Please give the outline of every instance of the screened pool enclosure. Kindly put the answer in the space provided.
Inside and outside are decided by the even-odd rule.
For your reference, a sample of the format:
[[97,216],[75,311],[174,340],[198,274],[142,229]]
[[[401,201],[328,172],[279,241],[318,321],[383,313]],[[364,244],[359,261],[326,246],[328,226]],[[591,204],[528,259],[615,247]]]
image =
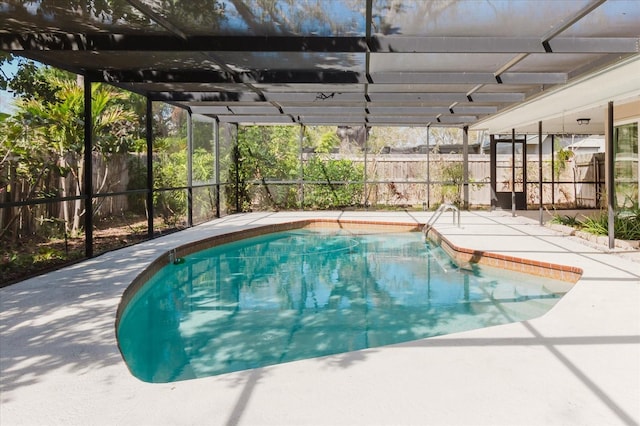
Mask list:
[[[38,242],[38,257],[61,254],[62,260],[85,257],[231,213],[256,210],[374,208],[432,209],[447,201],[465,208],[517,208],[570,207],[607,207],[612,211],[638,198],[639,45],[640,3],[634,0],[328,0],[238,0],[158,1],[134,0],[74,1],[43,0],[36,2],[9,0],[0,3],[0,51],[77,74],[83,108],[73,144],[63,145],[54,154],[37,149],[52,141],[52,133],[11,116],[2,120],[16,131],[2,134],[0,225],[3,247],[14,247],[31,238]],[[141,103],[133,131],[140,136],[135,149],[108,149],[109,129],[101,129],[92,113],[102,86],[140,95]],[[586,157],[559,155],[569,135],[602,136],[603,149]],[[160,137],[158,111],[173,118],[173,126]],[[19,267],[20,258],[7,251],[2,262]],[[483,146],[502,144],[505,152],[482,151]],[[445,132],[455,133],[454,144],[442,143]],[[625,179],[615,196],[615,172]]]

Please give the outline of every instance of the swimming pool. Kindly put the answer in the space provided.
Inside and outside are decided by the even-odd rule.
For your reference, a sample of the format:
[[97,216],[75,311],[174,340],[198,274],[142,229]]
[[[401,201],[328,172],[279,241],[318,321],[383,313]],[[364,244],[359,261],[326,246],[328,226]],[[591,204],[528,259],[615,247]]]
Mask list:
[[386,345],[537,317],[548,311],[572,285],[565,282],[475,266],[470,270],[459,269],[441,249],[425,243],[421,232],[379,232],[375,230],[297,229],[263,235],[209,248],[183,257],[183,263],[165,265],[130,299],[120,316],[117,331],[121,353],[133,375],[146,382],[168,382],[208,376],[280,363]]

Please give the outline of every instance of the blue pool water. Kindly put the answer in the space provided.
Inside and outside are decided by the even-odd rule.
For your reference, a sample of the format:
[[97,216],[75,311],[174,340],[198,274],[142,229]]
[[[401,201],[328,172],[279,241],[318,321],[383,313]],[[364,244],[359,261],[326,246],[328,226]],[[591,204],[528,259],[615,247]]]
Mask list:
[[477,268],[471,271],[457,269],[441,249],[427,246],[420,232],[384,233],[360,233],[300,229],[270,234],[211,248],[186,257],[180,265],[169,264],[152,277],[132,299],[123,312],[118,327],[118,340],[123,356],[133,375],[146,382],[170,382],[409,341],[427,337],[528,319],[544,314],[570,288],[570,284],[531,276]]

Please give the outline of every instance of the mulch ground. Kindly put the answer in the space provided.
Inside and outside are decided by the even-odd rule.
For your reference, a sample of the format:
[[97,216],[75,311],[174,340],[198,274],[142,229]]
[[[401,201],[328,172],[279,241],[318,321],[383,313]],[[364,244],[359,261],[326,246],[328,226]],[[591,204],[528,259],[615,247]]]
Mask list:
[[[85,240],[84,235],[76,238],[53,238],[49,239],[36,235],[31,236],[22,236],[14,241],[2,241],[0,245],[0,288],[8,285],[76,262],[85,258]],[[93,238],[93,250],[95,255],[137,243],[148,239],[146,218],[133,219],[111,218],[96,222]],[[170,232],[177,229],[156,230],[157,234]]]

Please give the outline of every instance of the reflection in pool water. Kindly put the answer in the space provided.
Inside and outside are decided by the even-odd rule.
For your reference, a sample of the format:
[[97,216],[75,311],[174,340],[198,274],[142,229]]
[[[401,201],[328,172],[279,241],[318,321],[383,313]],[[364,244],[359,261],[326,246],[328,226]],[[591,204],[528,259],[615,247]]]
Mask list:
[[344,231],[295,230],[270,234],[215,247],[187,256],[182,264],[166,266],[151,278],[126,307],[119,323],[118,340],[125,360],[134,376],[149,382],[170,382],[409,341],[427,337],[533,318],[549,310],[572,285],[564,282],[482,268],[469,271],[457,269],[441,249],[425,244],[420,232],[356,234]]

